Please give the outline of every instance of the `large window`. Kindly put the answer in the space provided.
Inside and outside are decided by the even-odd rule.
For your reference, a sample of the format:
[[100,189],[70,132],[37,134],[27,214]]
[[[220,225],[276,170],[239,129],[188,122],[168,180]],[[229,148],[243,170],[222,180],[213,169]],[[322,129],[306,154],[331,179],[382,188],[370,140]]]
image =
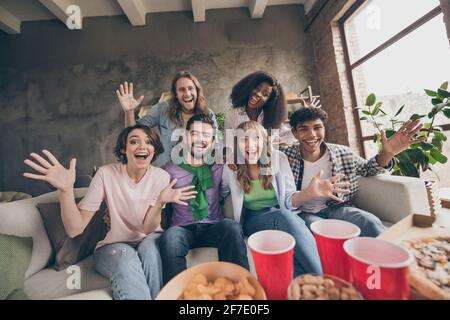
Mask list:
[[[438,0],[359,0],[340,21],[346,47],[346,56],[351,80],[355,107],[364,105],[367,96],[371,93],[375,93],[378,101],[383,101],[383,110],[393,116],[402,105],[406,105],[402,114],[406,117],[414,113],[427,114],[431,111],[431,98],[425,95],[424,89],[436,89],[445,81],[450,80],[450,47],[443,19],[443,14]],[[372,156],[377,152],[376,145],[372,142],[374,130],[367,122],[362,121],[357,124],[365,155]],[[450,187],[450,162],[444,165],[435,165],[434,168],[441,180],[441,185]],[[440,125],[450,137],[450,120],[443,116],[436,120],[435,124]],[[450,145],[448,140],[445,148],[448,153]],[[355,111],[358,120],[362,111]]]

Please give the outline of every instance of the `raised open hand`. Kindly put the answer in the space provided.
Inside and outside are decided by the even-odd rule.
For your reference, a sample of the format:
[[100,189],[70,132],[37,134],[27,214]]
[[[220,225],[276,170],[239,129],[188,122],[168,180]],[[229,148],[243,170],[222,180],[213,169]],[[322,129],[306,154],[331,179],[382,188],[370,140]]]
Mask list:
[[134,98],[133,89],[133,83],[127,84],[129,83],[125,82],[124,83],[120,85],[120,89],[115,91],[119,100],[121,106],[124,112],[131,111],[132,111],[138,107],[142,102],[144,98],[143,94],[137,99]]
[[189,205],[185,201],[194,198],[197,193],[197,191],[190,190],[196,187],[191,185],[181,188],[175,189],[171,188],[177,183],[177,178],[171,181],[168,187],[167,187],[160,193],[159,200],[164,203],[176,203],[182,205]]
[[72,159],[70,162],[69,169],[63,167],[52,153],[46,150],[41,151],[46,155],[49,161],[39,155],[35,153],[31,153],[31,157],[33,157],[39,164],[27,159],[23,162],[38,172],[42,173],[42,175],[27,173],[22,174],[26,177],[37,180],[42,180],[47,182],[59,190],[63,192],[68,191],[73,188],[76,176],[76,159]]
[[381,138],[382,150],[388,154],[394,156],[409,148],[413,144],[419,143],[424,141],[428,138],[423,137],[413,140],[413,136],[418,133],[423,126],[419,119],[415,121],[407,120],[393,135],[393,136],[388,139],[384,131],[381,131]]
[[312,97],[309,102],[305,101],[309,98],[305,97],[301,97],[300,99],[304,107],[309,107],[320,108],[322,107],[320,102],[322,101],[316,97]]
[[315,175],[306,189],[310,197],[313,199],[329,200],[330,199],[334,200],[338,202],[343,202],[343,200],[339,198],[334,194],[340,193],[349,194],[351,191],[347,189],[351,186],[349,182],[339,182],[337,181],[346,176],[344,174],[340,174],[328,179],[321,179],[323,173],[322,169],[316,176]]

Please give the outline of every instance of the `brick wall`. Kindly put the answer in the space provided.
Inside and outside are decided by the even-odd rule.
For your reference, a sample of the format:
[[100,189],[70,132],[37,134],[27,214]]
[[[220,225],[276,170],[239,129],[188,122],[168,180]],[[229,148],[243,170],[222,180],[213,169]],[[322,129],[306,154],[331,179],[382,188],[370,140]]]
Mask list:
[[[334,0],[328,2],[315,20],[310,29],[312,37],[323,108],[329,113],[330,119],[328,126],[328,141],[342,144],[350,146],[353,150],[362,154],[362,149],[358,137],[356,123],[360,120],[354,118],[353,111],[354,104],[348,76],[343,47],[342,37],[339,28],[338,21],[349,8],[354,4],[356,0]],[[444,15],[444,19],[450,43],[450,0],[440,0]],[[347,37],[351,37],[351,31],[347,30]]]
[[311,33],[313,41],[314,50],[320,85],[321,99],[324,109],[328,112],[330,119],[328,126],[328,141],[341,144],[348,145],[357,152],[361,152],[357,136],[356,123],[353,115],[350,83],[347,75],[347,71],[342,40],[337,20],[347,11],[354,2],[354,0],[335,0],[327,3],[311,27]]

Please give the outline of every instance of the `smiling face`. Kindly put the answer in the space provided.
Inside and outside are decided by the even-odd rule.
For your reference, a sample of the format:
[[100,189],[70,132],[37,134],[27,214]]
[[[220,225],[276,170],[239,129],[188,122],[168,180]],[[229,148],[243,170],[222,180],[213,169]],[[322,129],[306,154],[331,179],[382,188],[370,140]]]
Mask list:
[[253,89],[249,97],[248,101],[247,106],[252,109],[261,109],[267,102],[269,100],[272,93],[273,88],[266,82],[261,82],[257,87]]
[[246,163],[251,164],[257,164],[260,158],[263,151],[264,138],[261,132],[253,128],[245,130],[245,134],[239,136],[238,141],[238,146],[241,153],[244,157]]
[[127,138],[126,146],[126,150],[121,150],[125,154],[127,158],[127,165],[132,169],[146,169],[150,164],[153,158],[155,152],[155,148],[151,143],[150,137],[141,129],[133,129],[129,134]]
[[293,131],[294,135],[299,142],[302,155],[307,154],[313,155],[320,154],[321,146],[324,140],[325,136],[325,127],[323,122],[320,118],[315,120],[311,120],[299,123]]
[[206,156],[213,146],[214,142],[214,131],[213,127],[209,124],[198,121],[193,123],[190,128],[187,138],[187,142],[191,152],[192,157],[196,159],[201,159]]
[[194,113],[195,106],[197,101],[197,96],[198,94],[197,89],[194,83],[191,79],[184,77],[181,78],[176,81],[176,97],[183,111],[187,113]]

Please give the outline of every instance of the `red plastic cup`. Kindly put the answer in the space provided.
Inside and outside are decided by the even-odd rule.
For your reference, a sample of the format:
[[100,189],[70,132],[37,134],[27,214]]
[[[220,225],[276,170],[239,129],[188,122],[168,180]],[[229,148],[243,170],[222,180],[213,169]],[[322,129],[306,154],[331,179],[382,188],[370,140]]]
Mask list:
[[357,289],[361,292],[365,299],[374,300],[404,300],[409,299],[410,294],[409,281],[409,266],[413,263],[414,259],[410,252],[397,245],[390,242],[373,238],[363,237],[349,240],[344,245],[344,249],[347,254],[351,277],[351,281]]
[[293,262],[295,239],[289,234],[285,232],[276,230],[266,230],[255,233],[248,238],[248,245],[252,253],[255,268],[258,280],[263,287],[269,300],[286,300],[288,296],[288,287],[293,278]]
[[323,219],[313,222],[310,227],[310,228],[315,238],[324,274],[332,275],[345,280],[349,281],[350,277],[346,254],[343,249],[343,243],[349,239],[358,237],[361,231],[359,227],[349,222],[340,220],[330,219]]

